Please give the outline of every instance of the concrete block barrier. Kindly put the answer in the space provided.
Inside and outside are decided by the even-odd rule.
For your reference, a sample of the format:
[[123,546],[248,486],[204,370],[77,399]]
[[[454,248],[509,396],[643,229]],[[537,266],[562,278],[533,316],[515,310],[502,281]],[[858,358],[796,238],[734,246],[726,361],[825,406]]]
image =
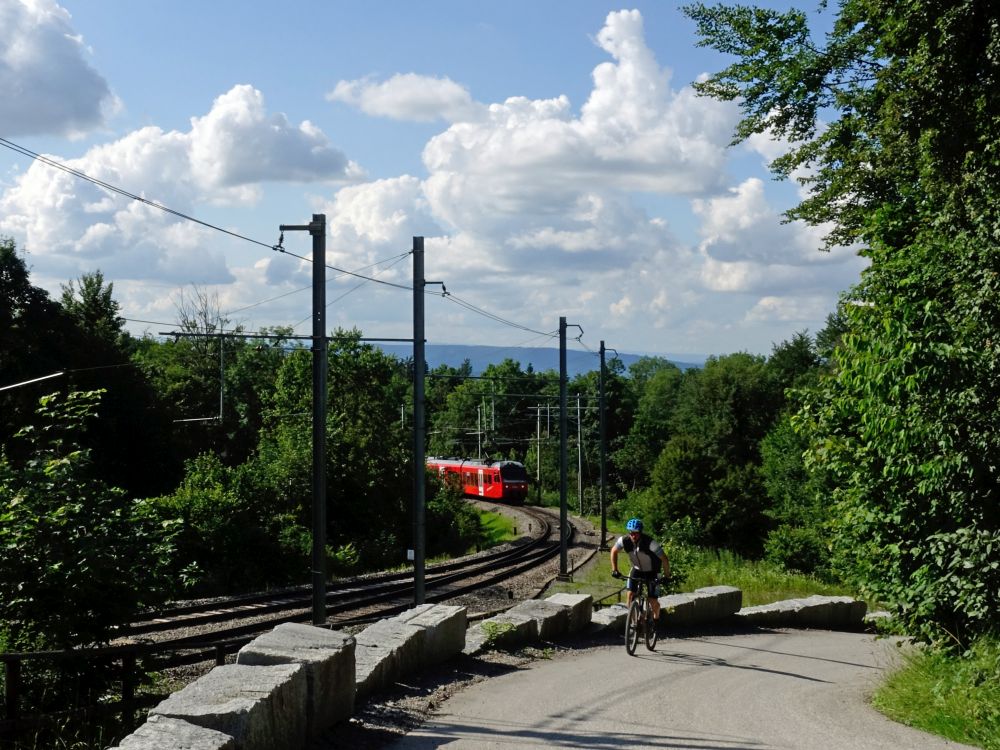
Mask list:
[[595,628],[600,629],[606,629],[616,633],[623,633],[625,629],[625,624],[627,616],[627,606],[621,603],[616,604],[596,610],[592,615],[592,623]]
[[524,614],[509,610],[473,625],[467,630],[463,654],[472,655],[491,648],[515,648],[538,640],[538,629],[537,620]]
[[304,745],[307,737],[306,713],[307,687],[305,668],[300,664],[283,664],[268,666],[253,666],[233,664],[217,667],[166,699],[150,711],[150,718],[157,716],[177,719],[231,736],[240,750],[271,750],[278,747],[296,748]]
[[389,686],[402,676],[419,668],[423,661],[423,652],[427,634],[426,629],[406,623],[395,618],[380,620],[357,634],[355,654],[356,668],[356,690],[359,700]]
[[577,594],[561,593],[547,597],[546,601],[551,602],[569,607],[569,633],[576,633],[582,631],[590,625],[593,614],[593,597],[588,594]]
[[546,641],[550,641],[566,634],[569,630],[570,610],[568,606],[545,600],[530,599],[521,602],[507,612],[522,614],[535,620],[537,628],[537,638]]
[[250,665],[301,664],[305,667],[307,690],[306,716],[308,735],[315,736],[339,721],[349,718],[353,714],[356,690],[355,663],[355,639],[346,633],[298,623],[283,623],[246,645],[237,653],[237,664]]
[[465,643],[466,616],[464,608],[445,605],[420,605],[393,618],[381,620],[357,634],[355,654],[357,697],[362,698],[388,686],[403,676],[434,663],[439,663],[460,653]]
[[785,600],[768,604],[743,608],[734,614],[739,621],[758,627],[809,627],[829,629],[859,629],[863,627],[867,606],[865,602],[844,596],[826,596],[814,595],[806,598]]
[[424,604],[407,611],[398,616],[399,620],[413,626],[423,628],[426,632],[423,660],[424,665],[439,664],[459,654],[463,650],[467,625],[466,607],[437,604]]
[[730,586],[715,586],[696,589],[692,595],[694,599],[694,614],[696,623],[710,622],[724,619],[736,613],[742,606],[742,591],[738,588]]
[[133,733],[123,739],[113,750],[238,750],[235,740],[232,736],[178,719],[162,716],[152,716]]
[[[515,648],[593,627],[623,633],[628,609],[621,603],[595,610],[590,595],[556,594],[544,600],[527,600],[498,615],[468,627],[465,607],[426,604],[374,624],[355,636],[305,625],[285,624],[254,640],[239,652],[236,664],[218,667],[160,703],[150,713],[146,723],[120,742],[116,750],[262,750],[303,748],[311,738],[352,714],[356,700],[388,687],[406,675],[463,653],[473,655],[490,648]],[[848,597],[814,596],[741,609],[742,592],[736,587],[716,586],[659,598],[663,623],[682,626],[729,620],[755,626],[805,627],[859,629],[865,624],[866,604]]]

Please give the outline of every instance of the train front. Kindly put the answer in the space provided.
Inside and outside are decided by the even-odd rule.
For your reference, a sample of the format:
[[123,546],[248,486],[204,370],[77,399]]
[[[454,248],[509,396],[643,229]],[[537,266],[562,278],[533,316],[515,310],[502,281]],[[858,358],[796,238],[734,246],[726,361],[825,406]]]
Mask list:
[[502,494],[504,501],[514,504],[524,504],[528,491],[528,476],[524,465],[518,462],[510,461],[503,461],[498,464],[502,486]]

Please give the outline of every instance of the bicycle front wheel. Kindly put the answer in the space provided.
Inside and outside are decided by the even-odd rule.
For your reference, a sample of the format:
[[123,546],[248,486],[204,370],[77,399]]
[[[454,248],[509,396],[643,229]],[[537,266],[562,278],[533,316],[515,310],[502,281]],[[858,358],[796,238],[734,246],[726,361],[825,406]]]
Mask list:
[[651,604],[647,601],[645,613],[645,621],[644,632],[646,648],[651,651],[654,650],[658,640],[657,625],[656,619],[654,618]]
[[642,626],[641,620],[642,616],[638,600],[634,600],[629,607],[626,620],[625,635],[625,644],[628,655],[634,655],[640,639],[640,630]]

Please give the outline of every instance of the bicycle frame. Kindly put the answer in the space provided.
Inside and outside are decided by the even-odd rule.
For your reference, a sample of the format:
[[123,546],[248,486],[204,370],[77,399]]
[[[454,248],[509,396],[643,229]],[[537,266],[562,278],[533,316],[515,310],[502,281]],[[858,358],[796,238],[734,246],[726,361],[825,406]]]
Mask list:
[[626,650],[629,655],[634,655],[641,635],[645,642],[646,648],[651,651],[655,649],[658,636],[656,627],[657,623],[653,615],[649,594],[651,582],[646,579],[634,578],[630,575],[626,580],[638,582],[626,616],[625,639]]

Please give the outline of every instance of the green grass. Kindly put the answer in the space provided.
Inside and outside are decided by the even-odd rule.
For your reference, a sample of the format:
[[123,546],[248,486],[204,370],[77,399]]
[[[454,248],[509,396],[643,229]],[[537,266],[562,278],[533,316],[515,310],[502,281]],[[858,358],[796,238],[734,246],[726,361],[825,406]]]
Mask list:
[[729,551],[697,550],[684,563],[686,575],[683,588],[687,591],[709,586],[726,585],[740,588],[743,593],[743,606],[754,606],[787,599],[806,597],[812,595],[856,596],[856,592],[846,586],[826,583],[812,576],[790,573],[775,565],[764,561],[748,561]]
[[[788,599],[805,597],[815,594],[856,596],[856,592],[845,586],[826,583],[814,577],[787,572],[772,564],[760,561],[749,561],[727,551],[697,550],[674,555],[673,566],[676,574],[683,576],[677,583],[678,590],[690,592],[702,587],[725,585],[740,588],[743,593],[743,606],[752,606]],[[573,582],[554,582],[550,588],[552,593],[590,593],[597,602],[621,589],[622,583],[610,578],[608,553],[598,553],[591,564],[573,573]],[[619,558],[619,566],[628,565]]]
[[1000,750],[1000,638],[982,638],[963,656],[930,649],[916,649],[905,652],[902,667],[890,675],[873,697],[872,705],[891,719],[947,738],[953,741],[974,745],[989,750]]
[[485,548],[493,546],[516,539],[518,536],[514,521],[510,518],[498,513],[480,511],[481,534],[480,547]]

